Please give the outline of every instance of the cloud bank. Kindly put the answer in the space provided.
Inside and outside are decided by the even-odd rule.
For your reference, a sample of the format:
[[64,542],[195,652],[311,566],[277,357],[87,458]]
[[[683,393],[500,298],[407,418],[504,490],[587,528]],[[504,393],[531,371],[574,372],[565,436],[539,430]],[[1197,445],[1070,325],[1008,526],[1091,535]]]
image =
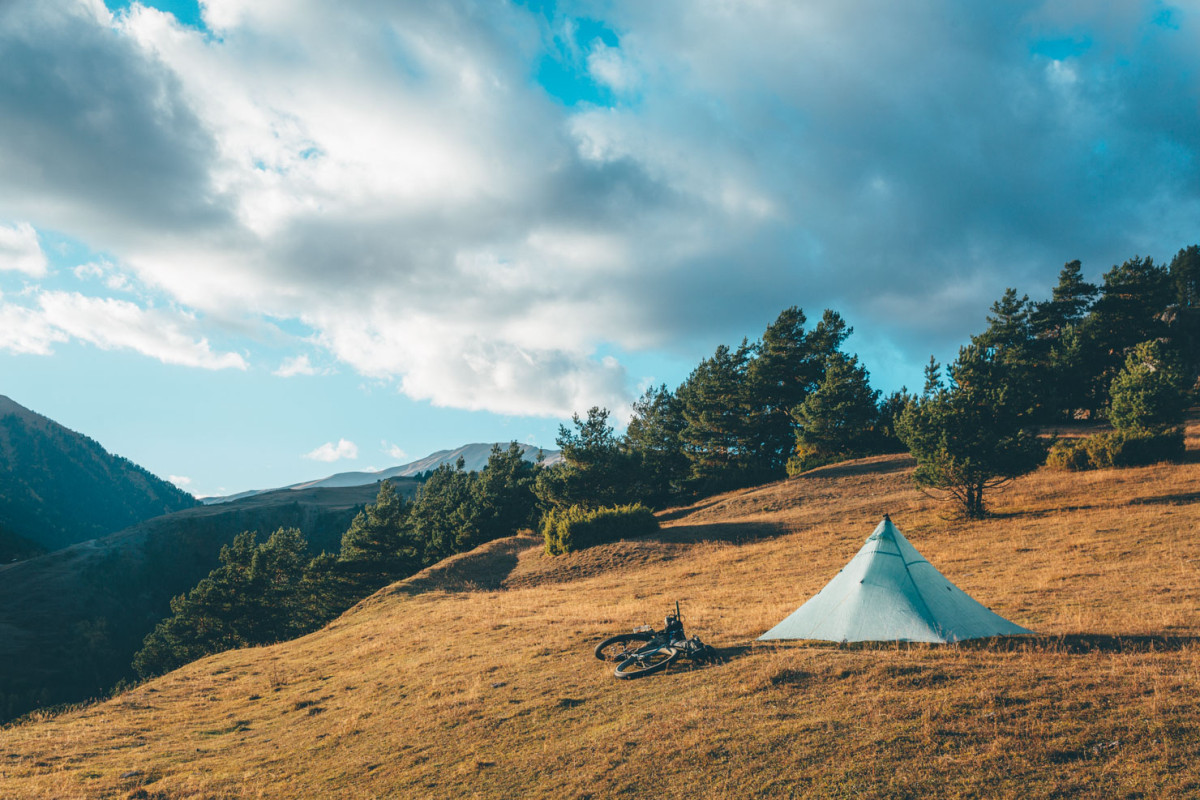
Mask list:
[[[593,404],[619,406],[635,386],[620,354],[661,352],[697,359],[717,343],[755,334],[786,305],[839,308],[859,331],[856,347],[914,366],[979,326],[988,303],[1008,285],[1044,292],[1063,262],[1079,256],[1094,273],[1136,252],[1164,256],[1200,238],[1200,103],[1199,16],[1164,5],[1103,8],[1067,2],[1017,2],[984,7],[949,2],[885,3],[562,2],[547,14],[520,5],[452,0],[434,5],[211,0],[203,4],[204,30],[182,26],[172,16],[138,4],[114,16],[96,0],[0,5],[0,266],[37,279],[46,270],[33,249],[38,230],[62,231],[105,253],[176,309],[172,316],[135,301],[42,290],[35,299],[0,297],[0,348],[43,354],[65,338],[140,351],[169,363],[246,369],[247,358],[210,347],[204,326],[298,323],[330,358],[437,406],[562,417]],[[310,375],[308,356],[297,352],[275,374]]]

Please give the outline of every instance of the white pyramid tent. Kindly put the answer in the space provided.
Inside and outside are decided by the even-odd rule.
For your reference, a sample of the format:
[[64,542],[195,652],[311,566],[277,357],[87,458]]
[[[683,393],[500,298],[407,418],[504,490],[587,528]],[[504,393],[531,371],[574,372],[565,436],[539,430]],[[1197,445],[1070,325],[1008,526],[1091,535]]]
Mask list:
[[999,616],[959,589],[923,558],[886,516],[851,561],[816,595],[765,634],[759,640],[808,639],[848,642],[869,641],[901,641],[943,643],[982,637],[1033,633]]

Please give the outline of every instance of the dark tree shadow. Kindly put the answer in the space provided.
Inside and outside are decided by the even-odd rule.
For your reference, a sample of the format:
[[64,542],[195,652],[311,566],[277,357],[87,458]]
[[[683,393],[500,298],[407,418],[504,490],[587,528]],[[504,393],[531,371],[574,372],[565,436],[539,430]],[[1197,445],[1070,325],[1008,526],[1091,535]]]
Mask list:
[[661,513],[656,517],[661,521],[671,521],[685,517],[713,507],[718,504],[719,500],[715,499],[705,503],[673,509]]
[[645,539],[667,543],[684,543],[719,542],[737,544],[747,543],[786,534],[789,530],[780,524],[761,522],[744,522],[742,523],[717,523],[677,526],[665,529]]
[[414,595],[430,591],[462,592],[499,590],[518,564],[519,554],[530,547],[537,546],[537,541],[528,537],[507,537],[467,553],[452,557],[426,569],[414,576],[394,585],[388,593]]
[[884,650],[925,650],[951,648],[963,650],[1014,653],[1020,652],[1073,654],[1174,652],[1200,646],[1200,636],[1160,634],[1072,634],[1055,636],[1036,635],[987,637],[951,643],[901,642],[890,641],[845,643],[816,640],[781,640],[762,643],[759,647],[770,647],[798,645],[814,649],[875,651]]
[[1155,497],[1135,498],[1129,501],[1129,505],[1185,505],[1200,502],[1200,491],[1195,492],[1183,493],[1164,495]]
[[811,478],[828,478],[847,477],[877,474],[888,474],[911,469],[916,465],[915,459],[906,453],[901,453],[850,462],[842,463],[811,469],[797,476],[791,480],[801,480]]

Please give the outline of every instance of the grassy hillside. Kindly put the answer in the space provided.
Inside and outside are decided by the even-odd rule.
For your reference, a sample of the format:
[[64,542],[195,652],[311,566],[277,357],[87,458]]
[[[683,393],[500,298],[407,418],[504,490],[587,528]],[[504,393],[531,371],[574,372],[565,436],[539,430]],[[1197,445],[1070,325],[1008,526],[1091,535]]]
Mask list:
[[[946,509],[911,488],[907,457],[880,457],[819,470],[789,481],[722,496],[666,514],[662,534],[550,559],[530,537],[497,541],[380,591],[325,629],[295,642],[210,657],[97,706],[0,730],[0,797],[259,797],[786,797],[797,796],[1174,797],[1200,795],[1200,541],[1200,463],[1078,474],[1038,472],[995,497],[993,519],[967,524],[945,519]],[[1039,632],[1038,637],[943,646],[759,645],[754,638],[810,597],[855,553],[885,511],[941,572],[995,611]],[[620,683],[590,654],[594,641],[642,622],[657,622],[678,598],[689,630],[722,649],[723,663]],[[1200,450],[1200,425],[1189,429],[1191,455]]]
[[[91,697],[133,674],[129,663],[145,637],[168,612],[170,598],[186,592],[218,564],[219,549],[244,530],[258,531],[260,542],[278,527],[300,527],[314,552],[338,552],[341,537],[357,512],[378,494],[376,485],[272,492],[217,506],[200,506],[156,518],[107,537],[86,542],[0,568],[0,722],[35,707]],[[415,496],[418,483],[410,478],[394,481],[403,497]]]

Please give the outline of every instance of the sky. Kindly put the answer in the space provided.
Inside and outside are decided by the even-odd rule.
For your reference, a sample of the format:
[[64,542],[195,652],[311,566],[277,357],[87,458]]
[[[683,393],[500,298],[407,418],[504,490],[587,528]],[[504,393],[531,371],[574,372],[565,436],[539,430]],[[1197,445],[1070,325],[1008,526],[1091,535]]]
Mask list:
[[855,329],[849,341],[881,391],[918,386],[929,355],[950,361],[1007,286],[1044,299],[1065,262],[1079,258],[1089,279],[1137,254],[1163,261],[1200,238],[1200,8],[1159,2],[805,2],[794,0],[442,0],[436,3],[363,0],[0,1],[0,392],[202,496],[277,486],[343,471],[384,468],[469,442],[518,440],[552,449],[558,426],[597,404],[624,418],[631,400],[649,385],[675,386],[719,344],[757,338],[784,307],[801,306],[814,323],[828,306]]

